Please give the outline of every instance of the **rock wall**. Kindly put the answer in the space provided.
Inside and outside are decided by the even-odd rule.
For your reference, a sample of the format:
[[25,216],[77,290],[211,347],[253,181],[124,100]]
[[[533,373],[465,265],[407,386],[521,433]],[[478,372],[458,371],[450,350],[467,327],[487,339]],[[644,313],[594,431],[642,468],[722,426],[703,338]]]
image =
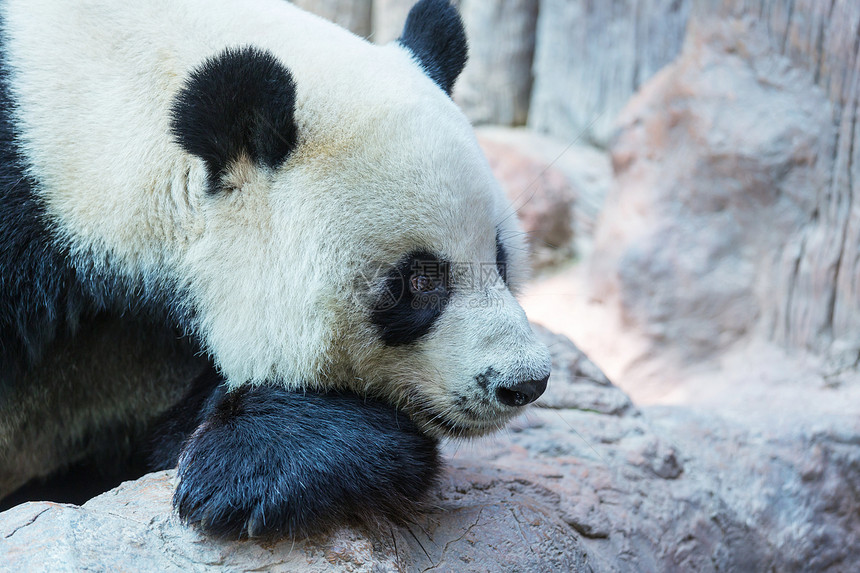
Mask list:
[[671,62],[681,50],[691,0],[541,0],[538,21],[537,41],[533,71],[535,77],[528,123],[529,127],[569,141],[577,139],[602,146],[609,143],[617,114],[640,85],[665,65]]
[[373,0],[291,0],[297,6],[334,22],[360,36],[366,37],[370,36],[372,29],[372,10]]
[[454,100],[465,110],[472,121],[477,124],[524,125],[528,117],[532,83],[532,62],[534,54],[539,0],[461,0],[460,8],[469,41],[469,61],[456,85]]
[[[757,1],[726,0],[718,2],[712,0],[701,13],[712,11],[735,21],[758,20],[772,52],[783,57],[795,72],[814,84],[816,93],[823,94],[822,111],[828,113],[829,125],[825,126],[820,147],[816,151],[816,164],[808,169],[816,187],[804,190],[804,217],[798,230],[784,236],[786,242],[774,274],[768,281],[778,288],[778,296],[761,301],[771,336],[792,346],[823,350],[835,343],[841,349],[857,355],[860,350],[860,186],[860,132],[857,128],[858,98],[860,94],[860,3],[844,1],[799,0]],[[807,131],[812,135],[819,126],[810,124]]]
[[[453,0],[460,10],[469,35],[470,59],[455,89],[454,98],[474,123],[513,126],[525,125],[568,141],[579,140],[605,146],[609,141],[617,113],[639,86],[680,52],[691,0],[609,0],[602,2],[587,0]],[[398,38],[408,11],[416,0],[295,0],[296,4],[332,20],[378,43],[386,43]]]
[[849,2],[714,0],[696,5],[682,56],[643,87],[622,113],[612,152],[616,181],[602,216],[594,259],[595,290],[617,298],[628,321],[648,334],[655,343],[682,350],[688,359],[706,356],[748,333],[761,334],[791,348],[836,353],[856,367],[860,351],[860,213],[855,182],[858,176],[856,115],[860,68],[858,53],[860,5]]

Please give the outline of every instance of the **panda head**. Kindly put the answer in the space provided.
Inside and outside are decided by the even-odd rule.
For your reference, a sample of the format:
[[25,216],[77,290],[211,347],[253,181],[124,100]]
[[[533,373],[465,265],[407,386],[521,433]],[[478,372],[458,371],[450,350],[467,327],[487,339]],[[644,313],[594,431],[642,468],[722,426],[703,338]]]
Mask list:
[[496,429],[544,391],[551,366],[548,351],[535,337],[513,294],[524,278],[524,246],[515,218],[477,144],[470,125],[448,96],[466,60],[466,43],[460,18],[446,0],[421,0],[410,13],[401,39],[386,46],[373,46],[343,32],[314,51],[290,55],[252,46],[233,47],[207,59],[190,74],[174,101],[171,116],[173,138],[190,158],[187,176],[202,189],[190,207],[192,227],[177,263],[193,328],[231,385],[276,381],[295,388],[347,387],[387,399],[401,407],[431,435],[475,436]]

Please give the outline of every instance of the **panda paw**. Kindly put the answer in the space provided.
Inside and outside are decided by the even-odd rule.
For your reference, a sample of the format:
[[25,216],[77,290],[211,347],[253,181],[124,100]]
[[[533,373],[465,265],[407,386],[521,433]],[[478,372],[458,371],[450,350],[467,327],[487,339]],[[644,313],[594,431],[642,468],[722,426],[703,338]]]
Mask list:
[[440,462],[436,441],[422,434],[406,416],[385,404],[346,393],[296,393],[277,387],[259,386],[239,389],[222,395],[187,441],[179,457],[178,483],[173,502],[181,518],[211,535],[229,538],[301,538],[328,531],[343,524],[383,518],[402,522],[418,509],[418,504],[439,476]]

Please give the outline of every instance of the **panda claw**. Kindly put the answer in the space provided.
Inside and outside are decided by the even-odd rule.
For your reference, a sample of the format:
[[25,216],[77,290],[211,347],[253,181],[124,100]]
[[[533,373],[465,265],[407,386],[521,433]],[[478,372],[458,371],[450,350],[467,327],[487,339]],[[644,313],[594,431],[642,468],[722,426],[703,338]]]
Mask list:
[[[248,538],[253,538],[266,537],[267,535],[266,523],[259,508],[255,508],[254,513],[245,525],[245,530]],[[273,531],[272,533],[277,533]]]
[[229,538],[263,538],[284,537],[301,538],[324,532],[348,522],[367,522],[381,517],[399,521],[407,520],[439,476],[440,464],[436,440],[422,434],[410,420],[390,406],[352,394],[293,393],[282,388],[261,386],[244,388],[224,394],[187,441],[179,458],[179,481],[173,503],[182,519],[211,535]]

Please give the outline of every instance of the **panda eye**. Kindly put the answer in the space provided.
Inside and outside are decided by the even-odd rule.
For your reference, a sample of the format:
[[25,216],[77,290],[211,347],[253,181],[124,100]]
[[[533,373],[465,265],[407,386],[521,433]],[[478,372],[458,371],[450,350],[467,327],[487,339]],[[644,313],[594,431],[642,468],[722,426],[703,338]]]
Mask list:
[[381,340],[388,346],[397,346],[414,342],[427,334],[444,311],[451,295],[451,266],[448,261],[432,252],[422,250],[407,254],[395,266],[391,267],[371,308],[371,320],[378,327]]
[[410,280],[410,285],[413,292],[420,293],[426,293],[431,292],[437,288],[436,281],[425,275],[413,275]]

